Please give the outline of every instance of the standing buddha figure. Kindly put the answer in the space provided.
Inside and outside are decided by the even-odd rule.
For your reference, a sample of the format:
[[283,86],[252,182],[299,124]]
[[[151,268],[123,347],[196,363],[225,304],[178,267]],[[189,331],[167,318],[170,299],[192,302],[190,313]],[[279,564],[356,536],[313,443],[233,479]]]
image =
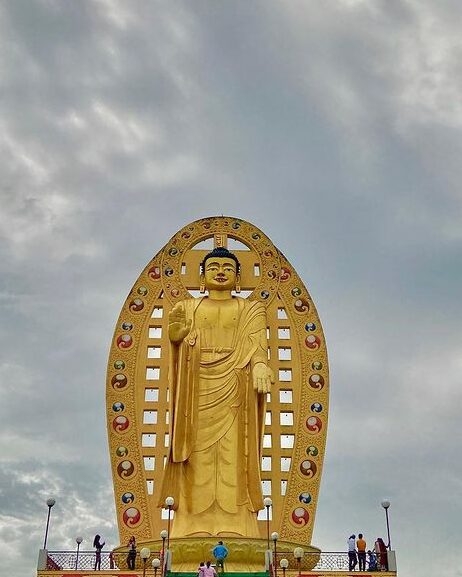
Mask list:
[[208,290],[208,296],[183,300],[176,304],[170,313],[168,331],[170,343],[169,382],[171,405],[171,445],[164,474],[159,507],[168,495],[175,498],[175,514],[172,527],[172,537],[199,536],[234,536],[259,537],[256,512],[263,508],[260,467],[267,394],[274,379],[267,358],[266,310],[262,303],[233,296],[232,291],[239,291],[240,264],[236,256],[224,248],[216,248],[201,262],[201,291]]

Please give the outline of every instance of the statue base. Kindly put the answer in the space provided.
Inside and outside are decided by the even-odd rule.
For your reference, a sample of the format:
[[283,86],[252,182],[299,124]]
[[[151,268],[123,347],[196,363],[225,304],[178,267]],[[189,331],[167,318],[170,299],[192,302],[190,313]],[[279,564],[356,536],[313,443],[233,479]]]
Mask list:
[[[225,572],[248,573],[257,573],[265,571],[265,556],[268,546],[267,539],[239,537],[186,537],[182,538],[175,538],[170,540],[171,560],[171,571],[185,573],[197,572],[200,562],[205,562],[209,560],[216,564],[212,552],[219,539],[223,540],[229,552],[224,565]],[[295,548],[302,544],[285,541],[277,540],[277,557],[279,562],[281,558],[285,557],[289,560],[290,566],[295,567],[296,563],[293,554]],[[319,560],[320,549],[306,545],[302,547],[306,555],[301,563],[303,570],[307,571],[313,568]],[[162,540],[157,540],[146,542],[138,542],[138,551],[143,547],[148,547],[153,553],[162,551]],[[269,544],[274,555],[273,542]],[[127,550],[125,548],[119,547],[117,551]]]

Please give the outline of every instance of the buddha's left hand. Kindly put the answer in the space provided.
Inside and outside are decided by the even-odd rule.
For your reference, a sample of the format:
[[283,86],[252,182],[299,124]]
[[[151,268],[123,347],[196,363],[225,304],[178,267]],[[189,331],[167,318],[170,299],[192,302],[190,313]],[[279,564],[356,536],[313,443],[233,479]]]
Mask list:
[[274,383],[274,375],[272,369],[262,362],[259,362],[254,365],[252,373],[254,390],[255,390],[259,393],[269,393],[271,390],[271,384]]

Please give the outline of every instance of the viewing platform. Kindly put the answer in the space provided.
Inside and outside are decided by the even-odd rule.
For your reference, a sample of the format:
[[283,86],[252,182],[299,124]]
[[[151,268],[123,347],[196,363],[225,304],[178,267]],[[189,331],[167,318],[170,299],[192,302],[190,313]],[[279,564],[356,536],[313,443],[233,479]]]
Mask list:
[[[84,577],[98,575],[102,577],[197,577],[197,571],[175,571],[175,564],[173,559],[172,570],[163,572],[161,567],[153,569],[152,560],[161,558],[161,552],[152,552],[144,564],[138,552],[134,571],[127,569],[127,553],[117,552],[101,552],[101,570],[94,572],[95,558],[95,551],[80,551],[78,555],[76,551],[50,551],[40,550],[37,572],[37,577],[62,577],[67,576]],[[292,555],[277,555],[277,568],[274,564],[265,572],[263,559],[262,570],[258,572],[233,571],[233,564],[231,560],[225,564],[225,572],[218,572],[218,576],[229,577],[242,577],[246,576],[259,577],[355,577],[359,575],[365,577],[393,577],[397,575],[395,551],[388,551],[388,571],[367,570],[363,572],[348,570],[348,552],[334,552],[306,553],[300,563]],[[288,562],[288,566],[284,569],[280,562],[285,558]]]

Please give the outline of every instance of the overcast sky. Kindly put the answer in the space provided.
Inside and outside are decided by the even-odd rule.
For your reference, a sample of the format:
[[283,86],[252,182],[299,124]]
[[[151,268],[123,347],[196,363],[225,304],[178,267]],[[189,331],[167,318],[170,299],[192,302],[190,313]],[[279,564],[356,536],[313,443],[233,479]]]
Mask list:
[[110,341],[123,300],[144,266],[176,231],[189,222],[208,215],[231,215],[250,221],[264,231],[293,264],[315,300],[325,331],[331,366],[331,408],[327,452],[313,543],[326,551],[345,551],[347,536],[362,530],[368,543],[387,533],[381,499],[389,497],[392,544],[397,551],[398,570],[402,577],[462,576],[460,558],[462,463],[460,446],[462,245],[461,207],[462,111],[462,12],[459,0],[211,1],[10,0],[0,2],[1,370],[0,557],[5,576],[34,576],[38,551],[43,543],[48,497],[55,496],[48,548],[73,550],[78,533],[89,550],[95,532],[102,534],[109,546],[118,545],[105,427],[105,372]]

